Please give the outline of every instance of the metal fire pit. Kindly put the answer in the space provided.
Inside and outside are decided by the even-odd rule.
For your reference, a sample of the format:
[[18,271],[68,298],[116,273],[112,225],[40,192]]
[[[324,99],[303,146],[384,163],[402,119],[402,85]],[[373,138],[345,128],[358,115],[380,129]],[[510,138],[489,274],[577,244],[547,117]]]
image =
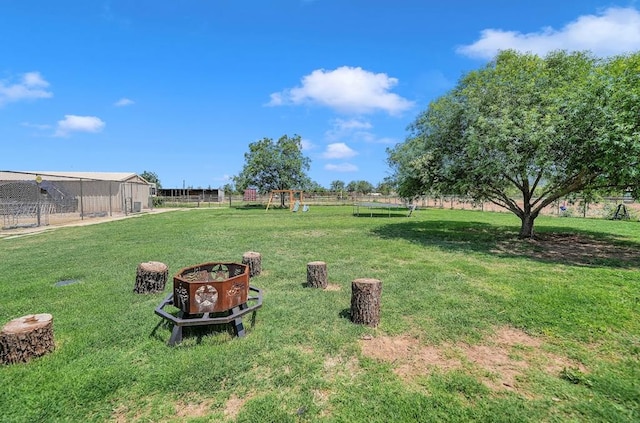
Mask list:
[[[221,324],[232,324],[235,335],[241,337],[245,335],[241,317],[250,312],[255,312],[262,304],[262,290],[249,286],[249,266],[244,264],[212,262],[183,268],[174,277],[174,289],[155,310],[156,314],[174,324],[169,345],[174,345],[182,341],[182,327]],[[176,316],[164,310],[169,304],[179,309],[178,315]],[[258,295],[249,296],[250,291]]]
[[181,269],[173,278],[174,286],[174,305],[185,313],[192,314],[229,311],[240,304],[246,303],[249,289],[249,265],[234,263],[206,263]]

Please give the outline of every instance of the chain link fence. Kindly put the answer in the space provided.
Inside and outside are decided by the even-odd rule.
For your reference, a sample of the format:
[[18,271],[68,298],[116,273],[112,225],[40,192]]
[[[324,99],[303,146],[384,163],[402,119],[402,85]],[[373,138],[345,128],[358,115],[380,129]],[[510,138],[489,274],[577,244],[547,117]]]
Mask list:
[[62,173],[50,174],[23,172],[0,171],[0,216],[2,220],[2,229],[43,226],[90,218],[123,215],[139,212],[152,206],[149,184],[135,175],[127,180],[109,179],[108,174],[96,177],[88,177],[66,176]]
[[[0,171],[0,216],[3,229],[61,224],[89,218],[125,215],[156,207],[168,208],[179,207],[266,207],[271,195],[255,193],[250,199],[241,194],[225,195],[220,189],[184,189],[158,190],[158,196],[152,196],[153,188],[138,176],[125,180],[109,178],[103,174],[100,178],[70,176],[56,173],[51,175],[26,172],[16,172]],[[541,214],[555,216],[638,220],[640,215],[640,205],[628,197],[604,197],[595,202],[587,202],[581,199],[559,201],[545,208]],[[359,203],[406,204],[403,199],[392,195],[346,193],[318,193],[303,192],[303,205],[350,206]],[[437,197],[424,197],[414,202],[419,208],[465,209],[492,212],[511,212],[489,202],[479,203],[465,197],[449,195]]]
[[[565,199],[555,202],[542,210],[541,215],[567,217],[621,219],[640,220],[640,204],[629,197],[604,197],[594,201],[588,202],[581,198]],[[304,192],[303,203],[309,205],[340,205],[349,206],[359,203],[374,203],[407,205],[406,201],[398,196],[374,194],[339,193],[331,194],[316,194]],[[475,202],[470,198],[462,196],[448,195],[436,197],[424,197],[413,202],[420,208],[432,208],[455,209],[511,213],[506,209],[489,202]],[[244,195],[235,195],[227,196],[225,200],[226,205],[233,207],[257,207],[266,206],[270,195],[258,194],[249,201]]]

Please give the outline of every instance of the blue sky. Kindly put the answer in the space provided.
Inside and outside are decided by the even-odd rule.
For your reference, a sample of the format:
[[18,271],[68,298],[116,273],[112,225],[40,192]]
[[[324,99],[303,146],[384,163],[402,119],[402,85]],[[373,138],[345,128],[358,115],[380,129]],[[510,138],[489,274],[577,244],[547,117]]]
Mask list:
[[241,171],[249,143],[257,140],[297,134],[303,138],[304,154],[311,159],[310,178],[328,188],[332,180],[381,182],[388,174],[386,149],[406,139],[408,126],[433,100],[452,88],[464,73],[483,66],[501,49],[510,48],[542,54],[554,49],[591,50],[595,55],[608,56],[640,50],[640,4],[636,1],[556,0],[465,0],[153,0],[0,0],[0,170],[43,171],[156,172],[164,187],[220,187]]

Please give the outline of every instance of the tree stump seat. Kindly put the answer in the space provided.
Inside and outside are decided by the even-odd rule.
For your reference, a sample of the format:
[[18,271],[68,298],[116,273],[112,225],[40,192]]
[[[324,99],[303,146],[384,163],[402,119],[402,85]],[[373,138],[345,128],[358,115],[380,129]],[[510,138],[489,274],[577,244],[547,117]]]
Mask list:
[[0,332],[0,364],[6,364],[25,363],[29,361],[33,358],[42,356],[53,351],[55,347],[53,331],[53,318],[51,314],[36,314],[21,317],[13,320],[6,324]]
[[257,252],[250,251],[243,254],[242,263],[249,266],[249,277],[251,278],[255,276],[259,276],[261,273],[261,253]]
[[137,268],[136,281],[134,288],[134,293],[156,293],[164,290],[168,277],[168,266],[163,263],[155,261],[150,261],[148,262],[140,263]]
[[307,264],[307,287],[320,288],[324,289],[328,286],[327,273],[327,266],[325,262],[321,261],[314,261]]
[[380,309],[382,284],[380,280],[368,278],[360,278],[352,281],[352,290],[350,316],[353,323],[376,327],[380,321]]

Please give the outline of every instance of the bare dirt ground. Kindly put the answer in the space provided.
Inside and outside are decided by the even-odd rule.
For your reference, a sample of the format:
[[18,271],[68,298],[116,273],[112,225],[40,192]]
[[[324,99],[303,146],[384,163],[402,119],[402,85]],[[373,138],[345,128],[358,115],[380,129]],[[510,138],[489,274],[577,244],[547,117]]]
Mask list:
[[388,336],[368,337],[360,341],[363,354],[374,359],[392,363],[394,372],[405,381],[411,383],[421,376],[426,376],[436,372],[445,373],[456,370],[462,370],[475,376],[492,391],[514,391],[526,396],[526,373],[531,369],[540,370],[548,374],[558,376],[563,369],[570,368],[586,373],[587,369],[579,362],[545,351],[542,341],[519,330],[508,327],[501,327],[496,329],[494,334],[478,345],[470,345],[461,343],[436,345],[425,345],[415,338],[405,335],[392,337]]

